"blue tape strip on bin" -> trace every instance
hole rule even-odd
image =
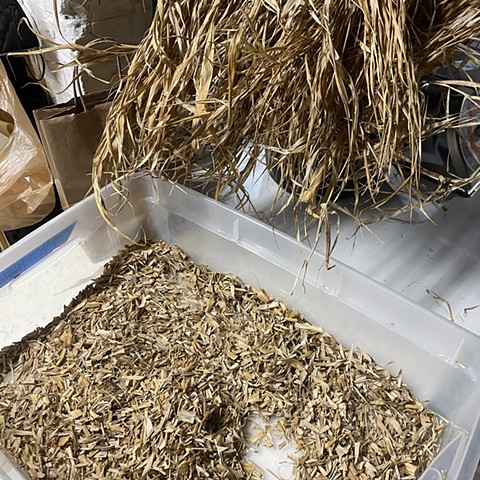
[[[0,288],[2,288],[20,275],[38,263],[55,250],[67,242],[75,226],[76,222],[75,222],[70,225],[40,245],[4,270],[0,272]]]

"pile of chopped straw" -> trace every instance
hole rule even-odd
[[[11,374],[0,386],[0,441],[32,479],[67,479],[258,479],[264,477],[246,458],[248,439],[247,421],[256,415],[268,419],[277,418],[277,428],[299,448],[295,479],[413,479],[419,477],[437,454],[446,423],[414,398],[399,376],[395,377],[375,363],[367,354],[342,347],[334,338],[261,290],[255,290],[231,275],[214,272],[189,260],[181,249],[158,242],[122,250],[105,269],[103,276],[87,287],[54,323],[0,354],[0,371]]]
[[[471,46],[480,36],[480,2],[468,0],[248,0],[218,1],[166,0],[159,3],[151,29],[138,49],[113,105],[105,134],[94,162],[93,181],[98,200],[103,174],[111,181],[142,170],[190,185],[195,182],[208,184],[217,198],[232,194],[243,197],[243,184],[261,157],[269,170],[277,171],[280,186],[287,186],[293,207],[303,209],[322,222],[342,192],[350,191],[355,200],[347,210],[359,219],[367,199],[374,209],[381,208],[388,199],[401,192],[421,207],[422,201],[442,198],[465,179],[442,184],[422,200],[420,189],[422,168],[420,164],[422,139],[445,128],[459,126],[459,119],[447,114],[437,118],[427,118],[425,97],[420,87],[426,74],[434,84],[437,68],[453,63],[460,53],[478,63]],[[461,82],[438,80],[446,94],[476,86],[468,80]]]

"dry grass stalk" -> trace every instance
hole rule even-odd
[[[180,249],[161,243],[150,243],[144,246],[129,247],[112,260],[101,277],[77,297],[60,318],[0,355],[7,379],[0,387],[0,441],[33,479],[119,478],[224,479],[254,478],[252,466],[243,462],[247,446],[245,428],[249,416],[278,417],[277,428],[296,443],[303,453],[296,466],[296,478],[363,479],[417,479],[437,453],[445,423],[415,399],[400,377],[392,376],[363,353],[342,348],[331,336],[306,322],[299,314],[261,290],[255,290],[230,275],[216,273],[189,260]]]
[[[8,248],[9,248],[10,244],[5,234],[5,233],[0,231],[0,252]]]
[[[447,116],[433,120],[426,117],[426,102],[420,87],[421,79],[443,65],[447,65],[474,40],[480,38],[480,2],[468,0],[394,0],[390,2],[338,0],[259,0],[220,2],[180,0],[160,2],[152,27],[137,51],[112,111],[93,169],[93,181],[99,203],[102,174],[107,173],[111,180],[142,170],[188,184],[199,182],[208,184],[217,198],[230,194],[242,196],[242,186],[254,167],[262,151],[266,150],[268,167],[278,170],[281,185],[289,185],[296,210],[302,205],[315,218],[323,222],[342,191],[354,191],[355,202],[347,211],[359,219],[366,199],[371,200],[370,209],[382,209],[389,198],[399,192],[407,193],[415,203],[424,201],[419,192],[421,167],[421,139],[448,125],[457,126],[460,119]],[[465,179],[443,182],[426,200],[442,198]],[[447,90],[459,90],[455,82],[444,82]],[[411,160],[405,156],[405,150],[411,147]],[[238,160],[241,152],[247,159]]]

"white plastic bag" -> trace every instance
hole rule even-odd
[[[54,207],[55,203],[52,178],[41,143],[9,80],[4,65],[0,61],[0,231],[15,229],[31,225],[41,220],[49,214]]]

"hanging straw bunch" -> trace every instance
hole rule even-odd
[[[233,194],[244,197],[243,184],[260,159],[289,193],[291,202],[297,211],[301,208],[323,223],[342,192],[350,191],[354,199],[348,211],[359,219],[367,199],[371,208],[380,209],[390,197],[401,192],[420,205],[421,140],[445,128],[459,126],[461,121],[448,113],[438,118],[426,117],[427,101],[419,85],[427,74],[434,83],[437,67],[450,64],[462,52],[473,61],[478,61],[469,46],[480,37],[480,2],[476,0],[245,0],[219,1],[166,0],[159,3],[151,29],[138,49],[111,110],[105,133],[94,162],[93,181],[99,204],[102,178],[112,181],[139,171],[144,171],[189,185],[200,182],[213,188],[216,199]],[[450,192],[440,181],[438,190],[430,194],[428,200],[441,198]],[[453,81],[442,83],[446,91],[459,91],[459,84]],[[461,86],[476,86],[465,80]]]

